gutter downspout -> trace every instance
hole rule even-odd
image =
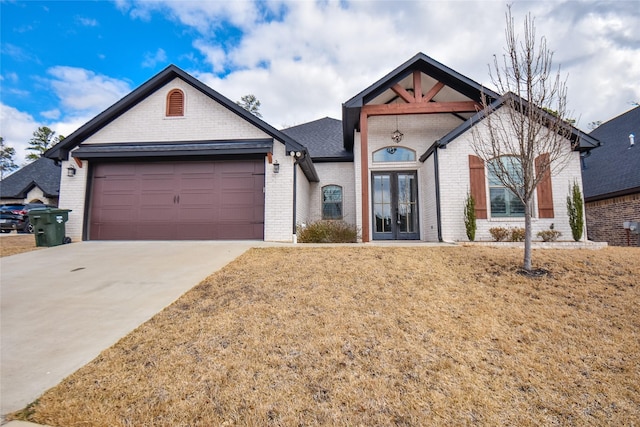
[[[437,142],[434,149],[434,168],[435,190],[436,205],[437,231],[438,242],[443,242],[442,234],[441,213],[440,190],[439,174],[439,170],[438,153],[439,143]]]

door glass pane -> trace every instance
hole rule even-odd
[[[374,197],[374,204],[375,232],[382,233],[387,232],[391,232],[391,194],[390,175],[377,175],[373,177]]]
[[[398,232],[411,233],[417,232],[417,224],[418,220],[417,215],[417,185],[415,175],[411,174],[398,174],[398,216],[397,220],[398,224]]]

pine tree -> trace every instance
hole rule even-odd
[[[3,137],[0,137],[0,180],[3,179],[6,173],[9,173],[18,168],[18,165],[14,163],[15,150],[13,147],[7,146],[4,143]]]
[[[54,131],[45,126],[40,126],[33,134],[33,136],[29,142],[28,150],[35,151],[26,156],[26,160],[36,160],[43,156],[46,151],[53,146],[64,139],[62,135],[56,137]]]

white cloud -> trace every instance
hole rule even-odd
[[[200,51],[205,58],[206,63],[210,64],[214,72],[218,73],[224,71],[225,67],[226,59],[226,55],[224,51],[218,47],[207,44],[204,40],[196,40],[193,44],[194,47]]]
[[[235,100],[248,93],[253,93],[261,100],[263,117],[275,126],[298,123],[328,115],[339,118],[341,104],[420,51],[469,78],[491,87],[488,69],[494,55],[502,56],[504,49],[505,4],[498,2],[317,2],[286,2],[287,10],[281,20],[269,21],[257,18],[259,7],[252,15],[256,21],[243,25],[244,32],[238,46],[222,49],[218,42],[207,42],[205,37],[194,44],[206,57],[215,74],[194,71],[215,89]],[[568,76],[569,107],[584,129],[589,121],[609,119],[631,108],[629,101],[640,99],[640,32],[634,32],[635,25],[640,19],[640,10],[625,2],[603,4],[587,2],[528,2],[513,4],[516,32],[521,33],[525,14],[530,11],[536,19],[537,37],[545,36],[550,49],[555,51],[554,64],[562,66],[562,76]],[[218,22],[224,15],[212,18],[206,14],[202,17]],[[169,7],[176,11],[185,6],[171,3]],[[198,30],[208,26],[201,23],[193,26]],[[221,78],[222,70],[232,70]]]
[[[77,15],[76,20],[80,25],[87,27],[95,27],[99,25],[98,21],[96,19],[79,16],[78,17]]]
[[[128,13],[131,17],[147,21],[151,19],[153,13],[164,13],[174,20],[194,28],[202,34],[208,34],[212,29],[219,28],[223,22],[229,22],[235,26],[244,29],[251,27],[254,23],[262,19],[262,15],[256,1],[154,1],[150,0],[140,1],[134,1],[116,0],[117,7],[122,11]],[[266,8],[272,8],[281,2],[267,2]]]
[[[78,128],[91,119],[94,115],[80,115],[62,120],[58,121],[53,121],[45,123],[37,122],[34,117],[13,107],[0,102],[0,126],[5,144],[12,147],[17,151],[14,160],[19,166],[27,165],[26,156],[32,152],[27,150],[29,140],[33,137],[33,133],[39,126],[46,126],[52,129],[58,135],[68,136]],[[52,119],[56,119],[54,112],[51,112]]]
[[[56,108],[51,110],[41,112],[40,115],[48,119],[52,119],[53,120],[58,119],[61,115],[61,113],[59,109]]]
[[[167,61],[167,57],[166,53],[163,48],[158,48],[155,53],[147,52],[144,56],[144,60],[141,66],[148,68],[153,68],[159,63],[164,63]]]
[[[4,76],[0,76],[0,80],[3,81],[6,79],[8,81],[14,84],[19,82],[19,77],[17,73],[13,72],[7,72]]]
[[[34,131],[40,126],[48,126],[59,135],[69,135],[96,115],[120,99],[131,91],[129,84],[124,81],[97,74],[91,71],[79,68],[57,66],[49,69],[48,73],[53,77],[49,80],[41,80],[41,83],[49,84],[60,100],[60,107],[41,112],[40,115],[50,121],[46,123],[36,121],[32,115],[5,104],[0,103],[0,127],[5,143],[16,150],[15,162],[20,165],[26,164],[25,157],[29,153],[26,149]]]
[[[505,4],[501,2],[407,1],[239,1],[183,2],[152,0],[138,1],[116,0],[117,7],[133,18],[148,20],[164,17],[186,26],[184,34],[197,34],[192,41],[193,51],[184,52],[179,58],[189,64],[205,63],[186,70],[235,102],[250,92],[262,102],[261,113],[266,121],[276,127],[290,126],[327,116],[341,119],[341,104],[367,87],[420,51],[469,78],[490,86],[488,66],[494,54],[501,55],[504,47]],[[640,14],[635,2],[544,2],[516,2],[513,6],[517,32],[521,32],[524,14],[530,11],[535,16],[538,36],[546,36],[550,48],[555,51],[554,64],[562,64],[563,76],[568,74],[569,106],[584,130],[590,121],[607,120],[632,108],[630,101],[640,101],[640,32],[635,30]],[[46,80],[60,100],[59,106],[41,114],[54,122],[46,124],[61,135],[67,135],[131,91],[130,83],[81,68],[58,66],[48,69],[50,79]],[[32,117],[3,105],[2,127],[5,140],[13,145],[26,144],[37,125]],[[152,67],[167,60],[166,52],[160,48],[145,55],[142,65]],[[37,60],[19,46],[2,45],[3,52],[19,60]],[[216,38],[229,25],[241,30],[236,39]],[[10,124],[15,135],[11,141],[5,131]],[[4,81],[14,78],[5,74]]]
[[[131,88],[127,82],[98,74],[86,69],[63,66],[49,68],[48,72],[53,78],[50,83],[62,106],[67,116],[86,115],[95,115],[117,101],[130,92]]]
[[[34,131],[37,129],[38,125],[32,116],[26,113],[20,111],[10,106],[0,103],[0,122],[2,130],[2,135],[5,145],[13,147],[16,152],[14,159],[15,163],[21,166],[26,163],[25,157],[29,153],[26,149]]]

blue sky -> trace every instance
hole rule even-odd
[[[26,145],[36,127],[45,125],[66,136],[171,63],[177,65],[234,101],[251,92],[261,100],[263,118],[278,129],[327,116],[340,118],[340,105],[419,51],[428,55],[468,77],[490,86],[488,67],[494,54],[501,54],[504,46],[504,15],[507,3],[498,1],[305,1],[301,0],[219,1],[118,0],[114,1],[0,1],[1,28],[0,41],[0,132],[7,144],[17,149],[17,163],[23,164]],[[640,102],[640,3],[636,1],[593,2],[589,1],[514,2],[517,31],[526,12],[534,14],[539,37],[545,35],[564,76],[568,76],[569,106],[580,127],[587,130],[589,121],[607,120],[632,108],[632,102]]]

